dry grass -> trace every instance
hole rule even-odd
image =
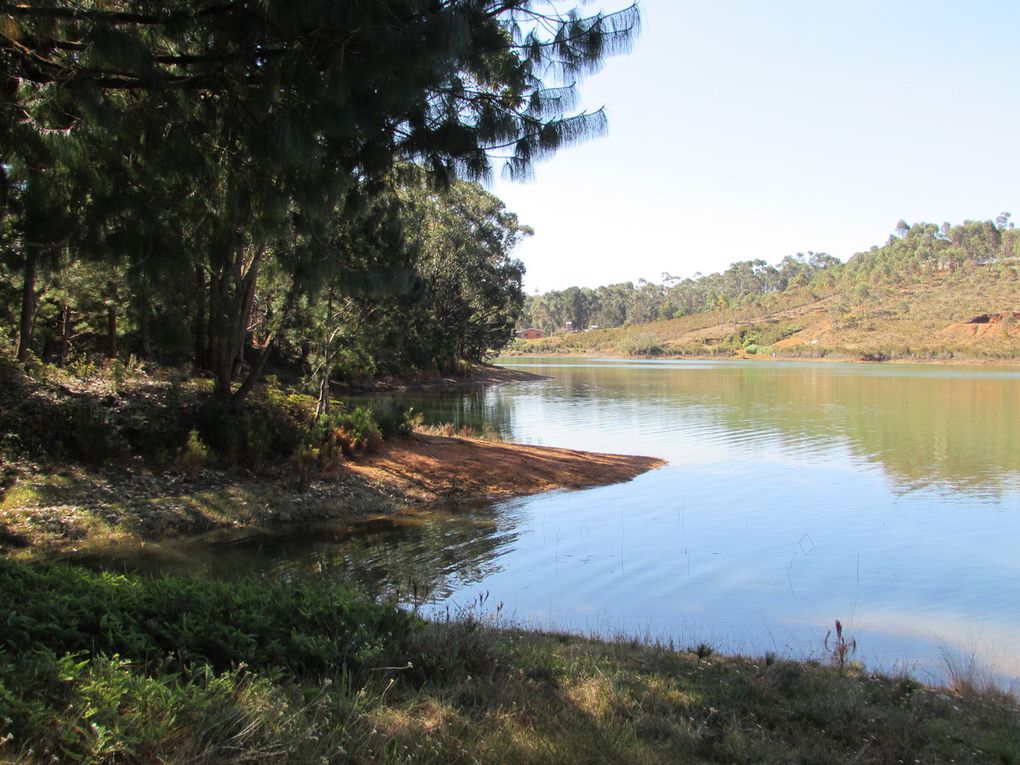
[[[823,294],[801,290],[742,306],[632,326],[553,336],[537,340],[519,342],[514,351],[529,354],[588,354],[630,356],[766,357],[877,359],[912,359],[930,361],[1016,359],[1020,354],[1020,323],[1007,323],[998,331],[975,333],[954,329],[978,315],[1020,310],[1015,279],[1002,279],[992,270],[979,268],[966,273],[930,274],[921,282],[873,288],[866,298],[833,290]]]

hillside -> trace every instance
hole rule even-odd
[[[671,285],[643,285],[634,292],[633,307],[641,304],[654,320],[632,320],[642,312],[632,311],[622,326],[577,332],[557,332],[538,340],[516,342],[511,353],[592,353],[627,356],[768,356],[802,358],[954,360],[1016,359],[1020,350],[1020,261],[1017,257],[1018,231],[993,224],[967,223],[954,227],[920,224],[900,230],[885,246],[857,255],[846,263],[812,255],[813,267],[803,258],[786,260],[776,268],[757,261],[734,264],[727,272]],[[543,298],[550,304],[564,292],[532,299],[530,318],[540,319]],[[599,291],[591,291],[590,314],[602,310]],[[696,295],[700,306],[697,310],[676,309]],[[783,273],[799,263],[804,267],[798,274]]]

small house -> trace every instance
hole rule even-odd
[[[532,340],[542,338],[545,334],[543,330],[536,328],[527,328],[518,332],[518,337],[527,340]]]

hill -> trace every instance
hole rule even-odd
[[[593,353],[628,356],[769,356],[801,358],[944,360],[1017,359],[1020,335],[1020,233],[1008,225],[1008,215],[995,222],[966,222],[957,226],[901,223],[885,245],[857,255],[844,264],[822,253],[789,257],[775,267],[758,260],[736,263],[724,273],[658,285],[623,285],[586,291],[575,289],[530,298],[526,322],[553,330],[552,336],[514,344],[513,353]],[[558,302],[574,309],[571,326],[600,325],[582,332],[560,332],[553,311]],[[607,313],[604,303],[615,296],[619,326],[605,327]]]

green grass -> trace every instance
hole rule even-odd
[[[274,584],[255,579],[232,582],[103,574],[60,564],[0,563],[0,607],[7,616],[0,647],[0,762],[318,762],[391,763],[548,762],[859,763],[1020,762],[1020,719],[1016,699],[990,691],[930,689],[906,677],[876,677],[854,669],[777,660],[724,657],[703,647],[678,652],[669,647],[495,628],[470,612],[448,623],[426,623],[387,604],[372,603],[336,584]]]

